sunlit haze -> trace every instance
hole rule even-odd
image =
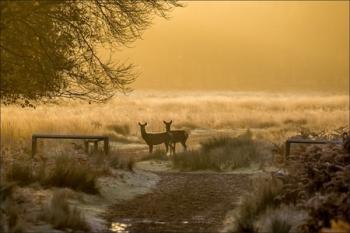
[[[202,2],[184,2],[184,7],[175,9],[170,15],[170,20],[156,17],[154,23],[143,35],[143,40],[138,40],[128,48],[114,52],[112,56],[114,60],[134,63],[138,68],[139,76],[136,82],[131,86],[135,89],[186,90],[283,91],[287,90],[298,91],[313,91],[348,92],[349,80],[349,1],[329,2],[325,1],[317,2],[285,2],[274,1],[270,2],[208,1]]]

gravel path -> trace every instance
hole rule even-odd
[[[217,232],[222,226],[226,213],[236,207],[238,199],[245,191],[249,190],[249,175],[245,174],[196,173],[156,173],[162,178],[153,192],[139,196],[131,200],[112,206],[107,213],[107,218],[111,225],[111,229],[115,232],[122,232],[127,233],[141,232],[145,233],[152,232]]]

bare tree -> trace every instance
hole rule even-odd
[[[32,105],[33,101],[50,99],[57,96],[72,98],[78,98],[91,101],[103,101],[109,99],[117,91],[125,92],[130,90],[130,84],[136,79],[132,64],[116,63],[102,60],[97,51],[98,46],[107,44],[113,47],[127,46],[132,42],[141,37],[142,32],[151,24],[152,18],[156,15],[167,18],[167,14],[175,7],[182,6],[175,0],[102,0],[80,1],[40,1],[36,0],[28,1],[14,1],[6,0],[0,2],[1,14],[0,32],[1,64],[1,103],[10,104]]]

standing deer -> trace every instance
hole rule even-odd
[[[186,142],[189,135],[186,131],[182,130],[171,130],[171,128],[172,120],[169,122],[163,121],[164,125],[165,123],[166,131],[167,133],[171,133],[171,149],[173,150],[173,154],[175,154],[175,151],[176,143],[179,142],[181,143],[185,151],[186,150],[187,150]]]
[[[138,123],[140,127],[141,133],[142,138],[143,138],[149,147],[149,153],[152,153],[153,149],[153,145],[158,145],[164,143],[164,144],[166,148],[166,152],[168,155],[169,145],[172,139],[172,135],[171,134],[167,132],[159,133],[147,133],[145,128],[147,125],[147,123],[141,124],[140,122]]]

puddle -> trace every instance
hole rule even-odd
[[[130,229],[132,228],[130,227],[136,227],[136,229],[138,225],[145,227],[145,225],[163,225],[161,226],[167,225],[171,226],[172,225],[180,225],[184,224],[185,225],[191,223],[188,221],[174,222],[156,221],[149,219],[122,219],[121,222],[112,222],[109,229],[111,232],[122,233],[130,233],[134,231]]]
[[[112,232],[121,233],[129,233],[129,230],[128,232],[127,228],[132,225],[130,224],[123,223],[117,222],[112,222],[111,225],[110,229]]]

